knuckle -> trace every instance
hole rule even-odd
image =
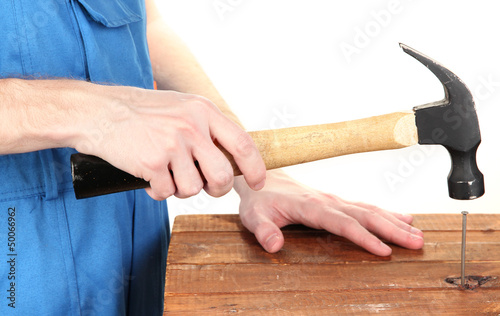
[[[324,200],[331,204],[338,205],[344,204],[342,199],[339,197],[330,193],[320,192],[321,197],[325,199]]]
[[[374,210],[362,208],[356,205],[350,204],[345,206],[345,210],[352,214],[358,214],[363,217],[366,218],[372,218],[378,215],[377,212],[373,211]]]
[[[372,205],[365,203],[358,203],[358,206],[363,208],[369,211],[373,214],[376,214],[380,215],[386,212],[385,210],[377,206]]]
[[[162,200],[167,198],[173,195],[174,195],[175,191],[174,189],[163,189],[158,192],[158,196],[160,196]]]
[[[241,132],[237,137],[235,146],[236,154],[243,157],[247,157],[252,155],[256,150],[256,148],[252,138],[245,132]]]
[[[195,121],[189,116],[183,117],[177,117],[175,121],[171,123],[171,127],[175,129],[174,134],[178,136],[179,138],[184,139],[187,137],[190,138],[197,134],[199,129]],[[177,142],[174,137],[169,143],[169,147],[173,147],[173,149],[177,146]]]
[[[206,189],[206,191],[210,196],[215,197],[220,197],[226,194],[229,190],[214,190],[209,185]]]
[[[149,196],[153,199],[157,201],[161,201],[163,199],[158,196],[157,195],[154,191],[150,190],[151,191],[148,191]]]
[[[145,170],[151,170],[154,172],[158,172],[162,171],[167,168],[168,162],[164,158],[159,155],[149,155],[151,156],[143,157],[141,164],[142,165],[147,169]]]
[[[155,200],[163,200],[175,194],[176,188],[174,184],[172,183],[170,179],[163,177],[162,177],[153,178],[150,182],[151,191],[154,196]]]
[[[215,106],[210,100],[204,97],[197,95],[193,95],[189,102],[191,106],[198,110],[209,111],[207,110],[212,110],[216,107]]]
[[[357,211],[358,211],[358,209],[355,205],[348,203],[342,205],[342,210],[343,208],[344,213],[348,214],[352,214]]]
[[[231,184],[233,179],[233,175],[226,171],[220,171],[214,178],[212,182],[212,185],[218,188],[224,188]]]
[[[361,225],[368,228],[371,228],[371,224],[378,219],[378,214],[372,210],[363,210],[360,214],[359,218],[358,220]]]
[[[365,227],[372,221],[374,221],[378,215],[377,213],[373,211],[373,210],[360,208],[359,206],[353,204],[347,203],[342,206],[342,209],[344,213],[348,215],[357,219],[356,222],[360,224]]]
[[[313,193],[306,193],[303,195],[305,203],[309,204],[310,205],[321,205],[322,201],[321,197]]]
[[[194,196],[198,194],[201,190],[201,188],[197,186],[190,186],[186,187],[178,188],[177,192],[175,193],[176,197],[182,198],[186,198]]]
[[[345,217],[342,222],[342,223],[339,228],[339,234],[342,236],[347,238],[349,236],[353,235],[356,230],[358,226],[358,222],[354,219],[351,217]]]
[[[175,193],[174,190],[152,188],[153,199],[161,201],[162,200],[164,200],[171,196]]]
[[[207,183],[205,190],[208,194],[214,197],[220,197],[224,195],[230,191],[231,189],[231,185],[229,185],[231,182],[231,177],[229,177],[230,181],[225,180],[221,181],[218,186],[212,181]],[[227,183],[224,185],[219,185],[223,183]]]

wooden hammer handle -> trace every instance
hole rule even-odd
[[[402,148],[417,144],[417,137],[414,112],[397,112],[389,114],[345,122],[308,126],[249,132],[261,154],[268,170],[288,166],[345,155],[364,152]],[[242,174],[229,153],[221,148],[232,164],[236,176]]]
[[[417,144],[417,137],[414,112],[397,112],[389,114],[346,122],[318,125],[249,132],[260,152],[268,170],[308,162],[355,153],[402,148]],[[116,168],[96,157],[76,153],[72,158],[73,182],[77,198],[83,198],[141,188],[149,186],[146,181],[134,177]],[[219,149],[223,152],[232,164],[235,175],[242,175],[233,158],[226,150],[219,145]]]

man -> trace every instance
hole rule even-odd
[[[346,237],[373,253],[382,256],[389,255],[392,250],[374,235],[405,247],[417,249],[423,246],[422,232],[410,226],[411,216],[391,213],[363,203],[352,203],[301,185],[278,170],[267,172],[256,147],[188,50],[163,22],[152,0],[43,0],[0,1],[2,31],[5,36],[0,43],[0,111],[0,224],[5,228],[0,235],[3,258],[0,265],[0,315],[159,315],[162,310],[166,251],[168,246],[168,215],[163,200],[170,196],[189,197],[203,189],[213,196],[222,196],[234,187],[241,197],[240,215],[243,222],[268,252],[278,252],[284,242],[280,227],[294,223],[301,223]],[[69,156],[77,151],[99,156],[116,166],[151,183],[152,188],[77,201],[72,192]],[[242,177],[233,178],[230,164],[214,144],[215,139],[232,154],[243,173]],[[202,181],[193,161],[198,161],[206,181]],[[152,91],[154,78],[160,91]]]

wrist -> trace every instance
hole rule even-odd
[[[40,105],[31,109],[40,116],[41,120],[33,120],[27,127],[27,131],[31,133],[30,137],[44,143],[48,142],[50,147],[67,147],[76,148],[78,143],[83,139],[84,133],[91,127],[90,122],[99,115],[98,109],[92,93],[92,84],[83,81],[71,80],[46,80],[37,82],[26,82],[30,89],[33,89],[36,99],[42,100]]]
[[[95,145],[103,140],[105,128],[108,126],[107,122],[106,113],[110,99],[110,93],[106,94],[104,86],[85,82],[76,82],[69,85],[62,94],[62,97],[67,100],[66,103],[70,103],[66,109],[71,112],[61,130],[53,136],[57,139],[65,143],[67,147],[74,148],[80,152],[88,154],[97,154]]]
[[[70,146],[83,153],[101,156],[101,151],[106,149],[105,143],[114,131],[116,123],[130,117],[130,107],[128,102],[134,98],[141,98],[140,89],[122,86],[109,86],[83,82],[78,82],[66,91],[68,99],[73,100],[77,106],[71,108],[74,113],[70,118],[72,122],[56,136]]]

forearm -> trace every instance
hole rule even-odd
[[[0,84],[0,155],[30,152],[50,148],[71,147],[85,153],[99,155],[102,146],[99,142],[110,132],[114,123],[120,119],[120,115],[125,116],[126,108],[124,104],[131,99],[136,88],[113,86],[104,86],[77,80],[62,79],[58,80],[41,80],[1,79]]]
[[[70,146],[75,141],[75,118],[84,110],[76,105],[81,103],[82,96],[76,86],[82,87],[81,83],[65,80],[39,80],[1,79],[0,84],[0,154],[24,153],[49,148]]]

